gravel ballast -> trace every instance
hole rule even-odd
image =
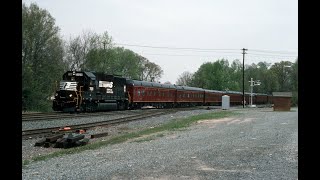
[[[288,112],[275,112],[270,108],[255,108],[234,110],[242,114],[236,116],[222,119],[200,121],[181,131],[168,132],[162,137],[158,137],[152,140],[139,142],[133,141],[108,146],[95,150],[90,150],[75,154],[68,155],[30,163],[22,168],[22,179],[298,179],[298,108]],[[185,111],[158,117],[150,118],[140,121],[123,124],[113,128],[136,130],[148,126],[156,126],[175,118],[211,112],[217,110],[197,110],[195,111]],[[22,143],[31,143],[31,139]]]

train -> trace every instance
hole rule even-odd
[[[62,79],[59,84],[60,85],[54,96],[52,108],[54,111],[73,112],[91,112],[113,110],[139,109],[147,106],[157,108],[171,108],[180,107],[203,106],[221,105],[222,101],[222,96],[227,95],[230,97],[230,105],[243,105],[243,93],[236,91],[222,91],[205,89],[201,88],[168,84],[164,84],[153,82],[142,81],[129,79],[119,76],[96,72],[86,71],[68,71],[63,74]],[[260,93],[253,93],[252,100],[253,104],[272,104],[272,95]],[[251,93],[245,92],[245,104],[248,104]]]

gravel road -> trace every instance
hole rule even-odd
[[[133,141],[108,146],[98,149],[42,161],[34,162],[22,168],[22,179],[137,179],[256,179],[298,179],[298,109],[293,109],[289,112],[275,112],[270,108],[254,108],[252,109],[232,109],[242,114],[233,117],[221,119],[201,121],[181,131],[169,132],[152,140],[139,142]]]

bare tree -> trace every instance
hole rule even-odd
[[[181,74],[176,82],[177,85],[186,86],[190,86],[192,81],[193,74],[187,71],[186,71]]]
[[[97,34],[90,31],[84,31],[82,35],[80,37],[80,35],[75,38],[70,38],[69,43],[67,46],[67,56],[66,58],[68,63],[71,70],[85,70],[86,68],[87,55],[91,50],[104,49],[104,50],[109,49],[112,47],[112,39],[113,38],[108,35],[107,31],[105,32],[100,36]]]
[[[158,81],[163,73],[163,71],[160,66],[150,61],[143,57],[141,60],[142,66],[141,76],[141,80],[148,81]]]

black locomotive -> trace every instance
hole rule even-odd
[[[126,90],[126,79],[124,78],[111,75],[107,75],[102,73],[79,71],[68,71],[63,75],[63,79],[60,83],[59,90],[56,91],[55,97],[53,101],[53,110],[56,111],[74,112],[75,111],[84,111],[88,112],[109,110],[116,109],[127,109],[128,105],[128,96]]]

